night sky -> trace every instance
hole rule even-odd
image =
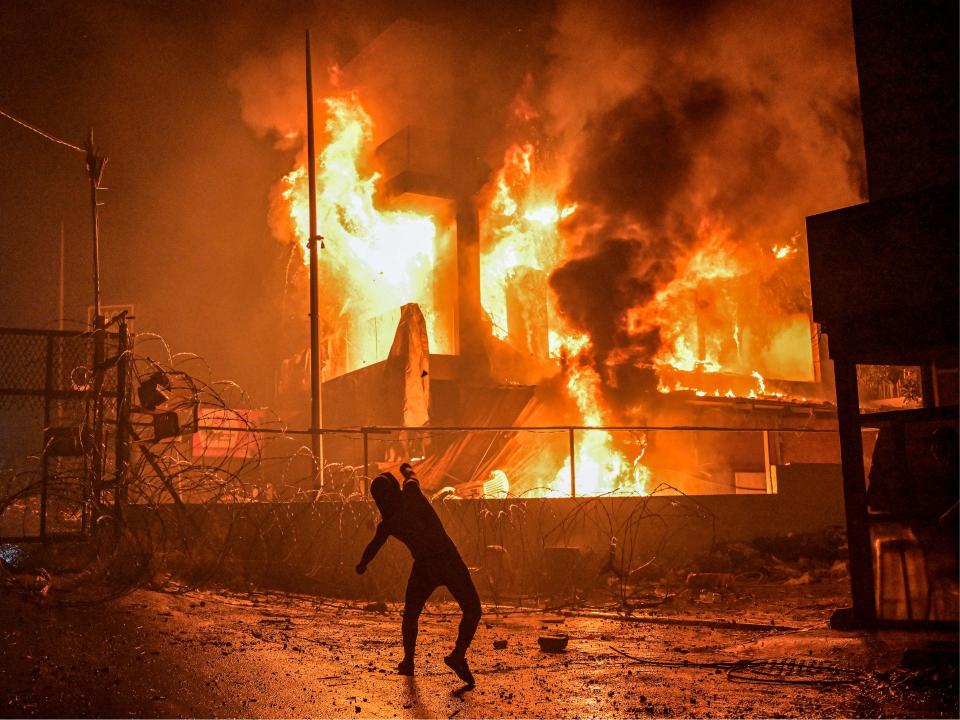
[[[202,353],[223,377],[235,376],[259,395],[269,385],[260,382],[271,363],[261,351],[269,341],[270,284],[280,247],[269,238],[266,223],[268,188],[289,166],[290,159],[272,148],[270,138],[258,138],[241,118],[239,100],[228,82],[242,55],[267,36],[262,17],[215,3],[8,3],[0,14],[0,52],[5,70],[0,88],[0,107],[79,146],[93,125],[97,144],[110,159],[104,175],[101,216],[101,281],[104,303],[134,303],[137,330],[159,331],[175,349]],[[91,226],[84,157],[4,120],[0,125],[0,213],[4,280],[0,322],[3,326],[56,327],[59,226],[62,219],[66,238],[66,318],[83,320],[92,301]],[[290,2],[289,18],[303,17],[304,9]],[[282,35],[283,22],[273,24]]]

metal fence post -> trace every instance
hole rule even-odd
[[[362,435],[363,457],[364,498],[369,499],[369,488],[370,484],[369,471],[368,433],[364,426],[361,430]]]
[[[53,387],[53,359],[54,351],[52,334],[47,334],[46,341],[45,376],[43,423],[43,449],[41,459],[41,482],[39,530],[41,542],[47,542],[47,523],[48,485],[49,476],[48,465],[48,454],[50,418],[50,404]]]
[[[129,400],[128,374],[129,362],[127,354],[128,343],[127,324],[122,316],[118,323],[118,350],[116,393],[115,475],[114,499],[115,513],[115,531],[119,537],[121,529],[127,467],[129,462],[129,451],[128,430],[130,401]]]
[[[575,431],[573,427],[569,427],[568,430],[569,452],[570,464],[570,494],[572,498],[576,498],[576,482],[575,459]]]
[[[95,319],[95,326],[93,334],[94,349],[93,364],[93,392],[92,413],[93,437],[92,460],[93,464],[92,473],[92,497],[96,507],[100,506],[103,477],[103,415],[104,409],[103,394],[104,374],[103,365],[105,357],[105,324],[103,315],[97,315]]]

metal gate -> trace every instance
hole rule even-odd
[[[116,421],[129,413],[129,343],[125,317],[120,315],[103,328],[88,332],[17,329],[0,329],[0,542],[39,541],[74,538],[89,532],[94,526],[119,525],[128,449],[124,424]]]

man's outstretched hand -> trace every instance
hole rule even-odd
[[[357,574],[361,575],[365,573],[367,568],[366,564],[365,564],[361,562],[356,565],[355,569]]]

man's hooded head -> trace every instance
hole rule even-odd
[[[382,517],[386,518],[391,516],[395,513],[399,506],[401,495],[400,485],[391,473],[382,473],[375,478],[371,483],[370,488],[370,492],[375,502]]]

